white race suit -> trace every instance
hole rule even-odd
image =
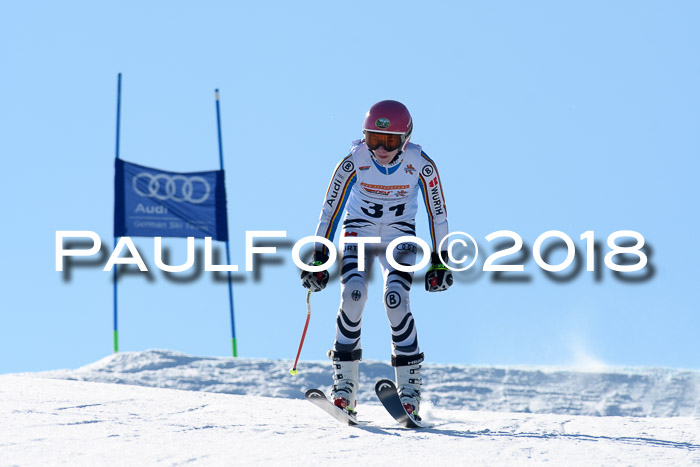
[[[418,192],[427,210],[433,252],[437,252],[438,246],[448,232],[446,207],[439,175],[434,162],[424,153],[419,145],[410,143],[388,166],[382,166],[377,162],[363,140],[354,141],[349,155],[342,159],[335,169],[325,197],[316,235],[332,241],[344,209],[346,213],[343,222],[342,235],[346,237],[381,237],[381,244],[366,245],[364,271],[358,270],[358,244],[349,243],[344,247],[341,265],[341,300],[338,312],[334,350],[340,352],[350,352],[361,349],[360,339],[362,314],[367,298],[368,282],[367,273],[375,258],[379,258],[384,280],[383,301],[391,327],[393,356],[420,354],[414,320],[410,309],[409,294],[414,274],[396,270],[386,260],[386,246],[394,239],[401,236],[415,236],[415,217],[418,205]],[[394,257],[400,265],[414,266],[416,257],[416,243],[400,243],[394,250]]]

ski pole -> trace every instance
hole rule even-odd
[[[297,365],[300,354],[304,341],[307,330],[309,324],[311,312],[310,302],[311,290],[309,290],[307,294],[307,300],[306,298],[307,308],[307,315],[306,320],[301,339],[299,347],[294,364],[293,368],[290,370],[290,374],[294,376],[298,374]]]

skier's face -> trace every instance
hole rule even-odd
[[[394,157],[398,154],[398,149],[391,151],[387,151],[384,147],[380,146],[373,150],[374,154],[378,162],[383,165],[388,163],[392,161]]]

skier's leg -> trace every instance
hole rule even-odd
[[[336,322],[336,336],[333,350],[347,352],[361,349],[361,320],[368,293],[368,274],[374,255],[371,249],[365,253],[364,271],[359,271],[358,266],[357,244],[347,244],[344,249],[341,265],[341,300]]]
[[[336,336],[333,350],[329,352],[329,356],[333,362],[334,374],[334,383],[331,393],[331,397],[335,405],[353,412],[356,406],[356,396],[359,380],[359,363],[362,354],[360,337],[362,313],[367,299],[367,288],[368,273],[375,254],[370,250],[366,252],[363,271],[359,271],[358,264],[357,244],[349,244],[345,246],[341,266],[341,301],[336,322]]]
[[[409,295],[414,273],[397,270],[386,261],[385,250],[379,256],[384,278],[384,295],[383,300],[392,333],[392,355],[401,355],[410,356],[420,354],[414,320],[410,308],[410,300]],[[412,243],[400,243],[394,251],[394,258],[398,264],[406,266],[414,266],[416,256],[416,245]]]
[[[418,345],[417,334],[414,318],[411,312],[409,295],[413,277],[413,273],[398,270],[389,264],[385,256],[379,256],[385,279],[384,302],[392,333],[392,364],[395,368],[397,388],[399,395],[406,410],[418,418],[422,380],[420,376],[421,363],[424,358]],[[417,247],[414,243],[403,243],[398,245],[394,252],[394,258],[399,265],[413,266],[415,262]]]

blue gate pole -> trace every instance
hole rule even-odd
[[[237,345],[235,328],[234,309],[234,303],[232,281],[231,271],[227,271],[228,279],[229,302],[230,310],[231,333],[232,337],[232,351],[233,357],[237,357]],[[224,171],[222,138],[221,126],[219,90],[216,88],[215,93],[217,120],[218,142],[220,165],[220,169]],[[226,253],[227,265],[231,265],[230,256],[229,240],[225,241],[226,247]]]
[[[119,349],[118,340],[118,286],[118,265],[115,264],[113,271],[113,337],[114,353],[118,353]],[[116,130],[116,140],[115,159],[119,159],[120,147],[120,122],[121,100],[121,86],[122,74],[118,72],[117,101]],[[114,249],[116,249],[118,239],[115,235],[114,242]]]

